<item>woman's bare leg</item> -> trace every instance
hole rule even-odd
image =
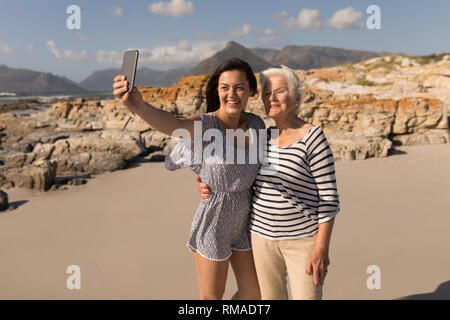
[[[241,300],[260,300],[261,296],[258,282],[256,272],[252,251],[243,251],[233,250],[230,260],[236,279],[238,287],[238,291],[233,295],[232,300],[238,299]]]
[[[203,257],[198,253],[194,251],[194,257],[197,274],[197,277],[200,289],[200,300],[221,300],[223,296],[225,289],[226,282],[228,271],[229,259],[222,261],[213,261]]]

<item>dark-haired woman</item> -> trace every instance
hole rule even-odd
[[[189,133],[188,137],[178,142],[166,158],[166,167],[170,170],[182,168],[191,168],[210,188],[210,197],[208,202],[199,205],[192,223],[191,231],[187,246],[193,251],[200,291],[200,299],[222,299],[224,293],[229,263],[231,263],[237,281],[238,291],[232,298],[251,300],[260,299],[260,292],[253,259],[249,229],[251,196],[251,188],[260,167],[259,161],[250,161],[249,150],[251,145],[257,143],[260,130],[265,128],[264,122],[258,116],[244,111],[249,97],[257,92],[257,83],[251,67],[244,61],[234,58],[226,61],[219,66],[209,80],[206,91],[207,113],[183,119],[177,118],[170,113],[153,107],[144,101],[138,89],[134,87],[132,94],[127,93],[128,84],[124,76],[118,75],[114,80],[114,94],[131,111],[138,115],[154,128],[166,134],[178,136],[180,128]],[[240,145],[234,139],[227,139],[228,132],[240,129],[251,134],[245,136]],[[202,157],[199,162],[195,145],[200,140]],[[203,151],[214,143],[214,153],[207,155]],[[209,145],[204,138],[205,132],[213,133]],[[201,120],[201,132],[194,130],[195,122]],[[245,157],[236,157],[240,151]]]

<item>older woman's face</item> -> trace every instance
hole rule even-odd
[[[268,78],[266,82],[265,87],[262,93],[262,98],[267,115],[272,118],[282,117],[288,115],[296,110],[296,103],[295,98],[290,97],[287,82],[285,78],[281,76],[273,76]]]

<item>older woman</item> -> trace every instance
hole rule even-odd
[[[297,117],[304,94],[300,80],[294,71],[286,67],[267,69],[259,75],[262,89],[262,98],[267,115],[275,121],[276,127],[268,127],[268,162],[262,165],[254,183],[250,229],[254,259],[262,299],[287,299],[287,286],[286,277],[288,274],[292,299],[322,299],[322,288],[329,264],[329,245],[335,216],[339,211],[339,197],[337,191],[333,155],[324,133],[320,127],[308,123]],[[206,185],[201,184],[203,198]]]

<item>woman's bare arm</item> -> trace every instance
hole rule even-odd
[[[175,117],[172,113],[156,108],[149,104],[144,101],[142,101],[137,107],[134,112],[155,129],[159,131],[168,135],[172,135],[176,129],[185,129],[190,132],[191,138],[194,137],[194,120],[187,118],[179,118]]]
[[[198,119],[191,119],[187,118],[183,119],[175,117],[172,113],[156,108],[145,102],[139,90],[134,86],[131,94],[127,92],[129,84],[124,75],[119,75],[114,78],[113,88],[114,88],[113,94],[132,112],[139,116],[151,126],[155,129],[171,136],[176,129],[186,129],[193,138],[194,134],[194,121]]]
[[[195,114],[191,115],[185,118],[185,119],[194,120],[194,121],[197,120],[201,120],[201,115],[199,114]]]

